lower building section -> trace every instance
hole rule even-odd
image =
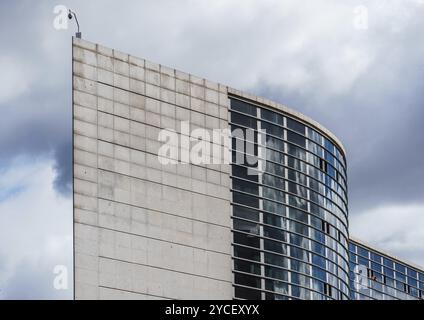
[[[356,300],[424,300],[424,270],[400,260],[369,246],[358,240],[351,239],[349,244],[350,258],[350,277],[351,299]]]

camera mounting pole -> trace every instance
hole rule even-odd
[[[79,23],[77,18],[76,13],[69,9],[68,16],[69,20],[73,20],[72,19],[74,16],[77,25],[77,29],[76,38],[77,38],[81,39],[82,35],[81,31],[80,33],[80,28]]]

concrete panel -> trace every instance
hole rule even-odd
[[[79,39],[73,39],[74,202],[75,299],[231,299],[233,295],[231,265],[231,246],[229,190],[229,172],[226,166],[212,171],[208,165],[177,164],[163,165],[159,162],[158,151],[162,144],[157,140],[161,128],[180,130],[179,121],[192,121],[193,127],[213,129],[222,126],[220,119],[227,119],[226,93],[218,84],[133,56]]]

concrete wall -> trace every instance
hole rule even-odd
[[[160,128],[179,128],[179,120],[189,120],[193,128],[228,128],[228,100],[226,87],[95,44],[73,38],[74,205],[75,299],[231,299],[233,295],[232,283],[230,198],[229,183],[229,165],[160,165],[157,155],[159,147],[158,136]]]

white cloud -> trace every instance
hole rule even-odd
[[[59,197],[53,188],[54,172],[51,160],[30,162],[28,158],[25,162],[21,160],[10,169],[5,171],[0,178],[0,185],[2,189],[7,185],[9,189],[17,185],[23,186],[22,191],[10,196],[0,203],[0,233],[2,237],[0,244],[0,259],[2,263],[0,269],[0,298],[20,297],[39,298],[72,298],[72,279],[69,279],[70,289],[66,292],[56,292],[52,287],[54,276],[53,271],[54,265],[67,265],[70,277],[72,273],[72,199]],[[37,287],[33,288],[35,282]]]
[[[8,55],[0,55],[0,68],[1,72],[0,83],[0,104],[5,103],[18,96],[24,93],[28,90],[31,83],[33,81],[32,66],[19,58]]]
[[[416,264],[424,266],[424,204],[411,205],[399,205],[383,206],[375,209],[365,210],[359,214],[350,217],[350,234],[387,252]]]

